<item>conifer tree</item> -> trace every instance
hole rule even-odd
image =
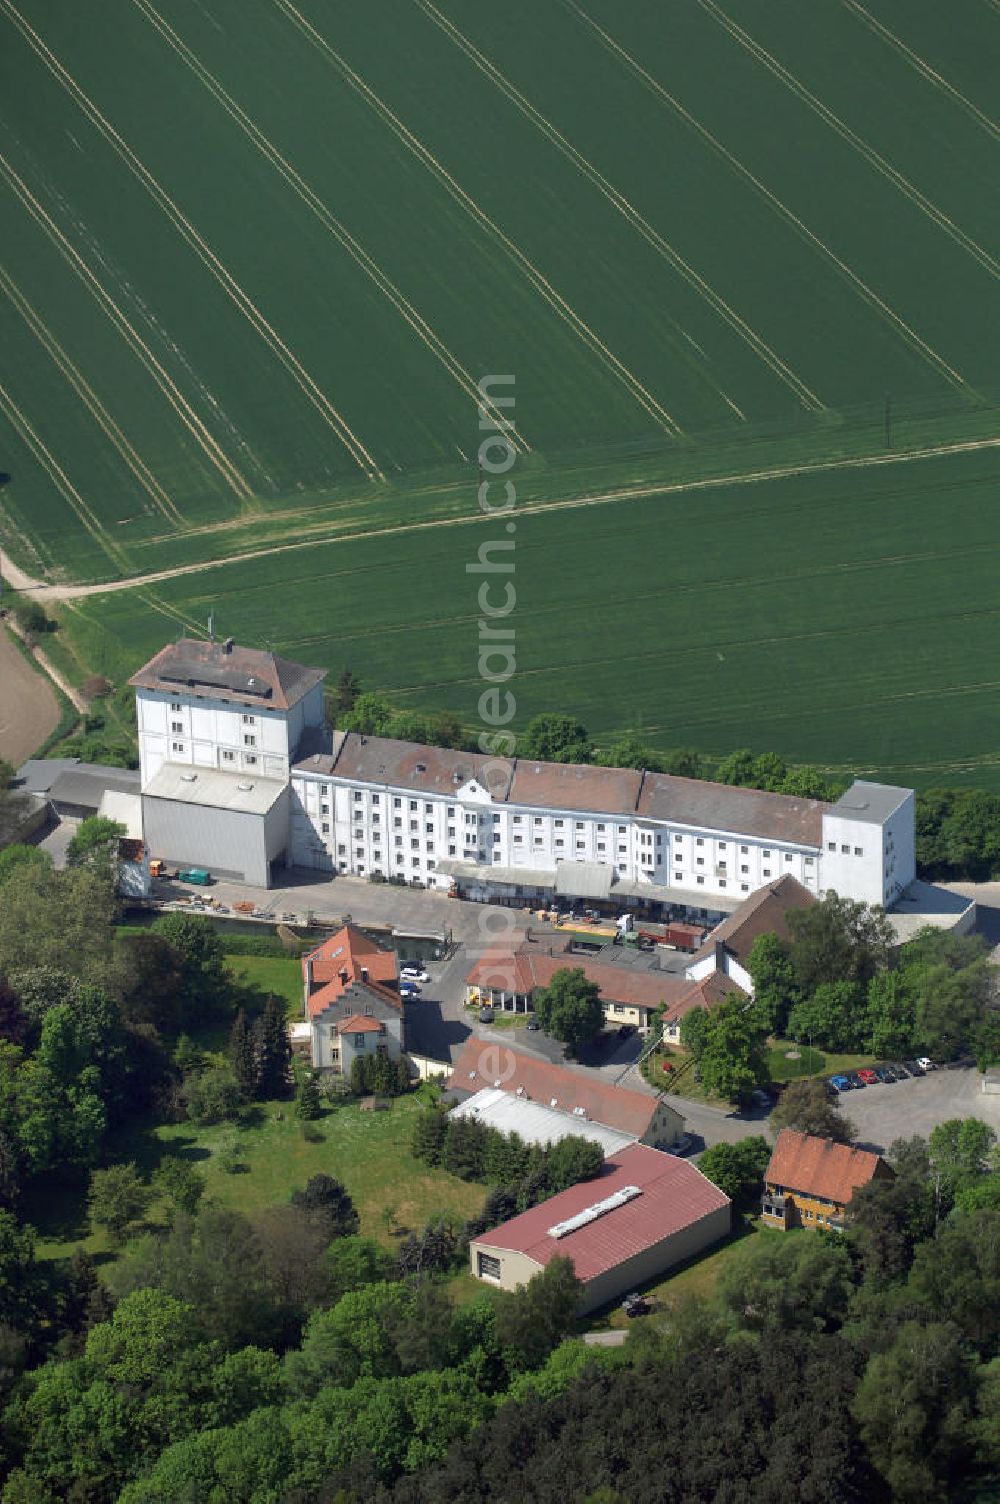
[[[229,1047],[229,1057],[232,1071],[245,1097],[249,1100],[256,1097],[260,1079],[259,1062],[252,1029],[247,1020],[244,1009],[240,1009],[235,1016],[230,1032]]]
[[[295,1104],[295,1114],[301,1121],[311,1121],[320,1117],[322,1113],[322,1104],[320,1095],[318,1077],[311,1071],[302,1077],[297,1088]]]

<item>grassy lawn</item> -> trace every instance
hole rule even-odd
[[[760,1223],[742,1217],[738,1227],[730,1237],[707,1252],[685,1262],[654,1283],[639,1287],[652,1304],[651,1318],[661,1317],[682,1298],[710,1298],[722,1271],[731,1260],[738,1246],[757,1233]],[[642,1318],[628,1319],[618,1303],[588,1323],[588,1329],[606,1327],[614,1328],[629,1327]]]
[[[831,1075],[840,1072],[850,1072],[871,1064],[875,1057],[867,1054],[848,1054],[828,1053],[788,1040],[774,1039],[769,1050],[769,1063],[770,1079],[777,1082],[793,1080],[816,1075]],[[788,1058],[788,1050],[799,1051],[798,1058]]]
[[[690,1101],[702,1103],[728,1112],[733,1107],[731,1103],[707,1091],[695,1078],[688,1054],[677,1046],[667,1046],[665,1050],[655,1050],[640,1067],[646,1080],[654,1087]],[[664,1072],[662,1066],[666,1061],[673,1065],[672,1072]]]
[[[492,1020],[487,1027],[501,1029],[514,1029],[518,1027],[524,1027],[529,1016],[524,1013],[502,1012],[496,1011]],[[478,1009],[473,1009],[469,1012],[474,1018],[478,1013]]]
[[[323,1171],[343,1182],[352,1197],[361,1218],[361,1231],[391,1246],[401,1230],[417,1229],[440,1210],[464,1218],[479,1210],[486,1193],[484,1187],[467,1183],[417,1162],[407,1150],[413,1120],[422,1108],[419,1098],[397,1098],[385,1112],[367,1113],[356,1103],[331,1110],[317,1125],[324,1136],[319,1144],[305,1141],[290,1102],[266,1102],[249,1111],[247,1124],[239,1130],[229,1123],[201,1129],[189,1123],[135,1127],[108,1144],[108,1160],[133,1160],[146,1178],[165,1158],[176,1156],[197,1164],[207,1178],[206,1195],[231,1208],[250,1213],[288,1200],[292,1190],[303,1186],[311,1174]],[[65,1258],[81,1247],[98,1256],[115,1256],[105,1234],[88,1232],[84,1190],[25,1208],[25,1217],[38,1228],[40,1258]],[[228,1174],[217,1160],[220,1147],[237,1136],[246,1156],[246,1172]],[[149,1215],[150,1224],[164,1221],[163,1208],[154,1203]],[[394,1234],[387,1229],[387,1209],[394,1209]]]
[[[226,955],[225,961],[236,976],[264,991],[275,993],[286,1000],[288,1017],[298,1019],[302,1016],[303,985],[300,959],[293,957],[260,957],[240,955]]]

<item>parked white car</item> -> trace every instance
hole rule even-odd
[[[933,1061],[927,1057],[917,1057],[917,1063],[925,1072],[936,1069]]]
[[[429,983],[431,979],[428,973],[417,966],[411,965],[404,965],[400,970],[400,979],[405,982],[419,983],[424,984]]]

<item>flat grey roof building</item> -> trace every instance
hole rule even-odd
[[[830,815],[880,825],[912,795],[912,790],[899,787],[858,780],[827,810]]]
[[[243,773],[166,763],[156,773],[144,791],[144,797],[173,800],[185,804],[259,815],[266,813],[284,793],[287,785],[281,780],[252,777]]]

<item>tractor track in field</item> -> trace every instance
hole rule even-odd
[[[144,588],[182,576],[201,574],[230,565],[336,542],[349,543],[431,530],[490,523],[489,517],[477,512],[468,515],[402,523],[350,532],[310,532],[309,537],[246,550],[221,559],[201,561],[111,581],[76,585],[50,584],[30,576],[0,548],[0,574],[10,586],[43,602],[68,603],[91,596]],[[670,483],[661,482],[523,505],[518,508],[518,516],[535,516],[543,514],[740,485],[750,486],[795,477],[915,462],[957,454],[1000,448],[1000,436],[890,453],[773,467],[769,469]]]

